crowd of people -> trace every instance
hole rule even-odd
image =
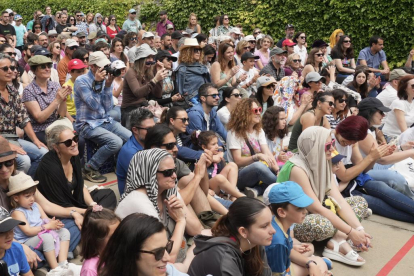
[[[186,29],[178,30],[165,11],[160,11],[155,33],[137,18],[137,10],[131,7],[126,18],[74,11],[72,16],[65,7],[54,13],[48,5],[44,11],[37,9],[25,27],[21,14],[9,9],[2,11],[0,25],[0,208],[0,259],[7,263],[9,275],[33,276],[33,271],[48,271],[49,275],[179,275],[332,275],[333,260],[353,266],[363,266],[366,261],[361,255],[371,247],[372,236],[363,228],[363,220],[374,214],[405,222],[414,223],[414,176],[411,168],[414,156],[414,98],[413,49],[403,67],[390,70],[384,48],[385,39],[377,35],[367,38],[368,46],[356,53],[350,36],[341,29],[333,30],[329,42],[316,38],[311,44],[303,30],[296,30],[292,23],[285,26],[285,37],[278,40],[256,28],[250,33],[244,32],[241,23],[231,27],[229,15],[225,14],[214,18],[214,28],[209,30],[198,22],[196,14],[190,13]],[[108,179],[101,171],[108,166],[115,170],[120,198],[111,190],[95,185],[87,189],[84,182],[105,183]],[[315,256],[312,242],[328,240],[321,256]],[[68,262],[80,253],[83,262],[81,266]]]

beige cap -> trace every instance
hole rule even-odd
[[[20,172],[20,173],[16,175],[9,178],[9,191],[6,196],[11,196],[18,193],[37,185],[40,181],[34,181],[30,176],[25,174],[24,172]]]
[[[390,72],[389,81],[390,81],[409,75],[402,69],[395,69]]]
[[[107,65],[111,64],[110,60],[107,57],[102,51],[98,51],[91,53],[89,57],[89,65],[95,64],[96,65],[100,68],[102,68],[106,66]]]

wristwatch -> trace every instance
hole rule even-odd
[[[73,217],[73,213],[76,213],[76,210],[71,210],[70,212],[70,216]]]
[[[306,264],[306,268],[309,269],[310,268],[309,264],[312,263],[314,263],[316,266],[317,264],[315,261],[311,260],[309,260]]]

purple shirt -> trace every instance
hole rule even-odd
[[[42,89],[36,84],[34,79],[24,90],[22,99],[23,103],[32,101],[36,101],[39,105],[41,110],[42,111],[48,107],[53,101],[56,97],[57,92],[61,87],[59,83],[50,81],[47,82],[47,93],[44,93]],[[38,123],[29,111],[29,117],[31,121],[34,132],[39,132],[44,131],[51,124],[58,119],[58,113],[56,108],[51,115],[46,121],[42,123]]]
[[[165,24],[162,22],[158,22],[157,25],[156,29],[157,33],[157,35],[161,37],[161,36],[167,32],[166,27],[169,23],[170,24],[174,26],[172,22],[167,19],[165,23]]]
[[[92,258],[91,258],[84,261],[80,274],[80,276],[97,276],[97,266],[99,261],[99,257],[97,256]]]

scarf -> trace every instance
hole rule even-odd
[[[77,185],[72,194],[60,160],[57,154],[53,149],[43,156],[35,175],[34,179],[39,181],[38,189],[49,201],[62,207],[69,207],[88,208],[85,202],[83,193],[84,183],[82,176],[81,167],[79,156],[72,157],[70,161],[72,165]]]
[[[329,45],[332,50],[333,48],[336,44],[336,35],[339,33],[343,33],[344,35],[344,31],[340,29],[336,29],[331,35],[330,37],[330,41]]]
[[[299,137],[297,144],[298,146],[298,154],[289,159],[290,162],[304,170],[308,177],[313,191],[319,200],[323,202],[325,194],[329,193],[332,179],[332,166],[331,161],[326,159],[325,150],[326,139],[331,136],[331,131],[323,127],[317,126],[313,126],[304,130]]]
[[[120,202],[130,193],[135,190],[139,188],[145,187],[148,197],[157,211],[158,215],[160,215],[160,211],[158,205],[157,199],[158,195],[158,191],[157,172],[160,162],[163,158],[167,156],[171,156],[167,151],[160,149],[156,148],[154,149],[144,150],[136,153],[131,160],[129,166],[127,174],[126,185],[125,191],[123,195],[118,202]],[[166,191],[166,198],[168,198],[172,195],[177,195],[177,179],[175,187]]]

